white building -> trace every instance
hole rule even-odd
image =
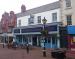
[[[50,48],[60,48],[60,44],[59,33],[59,27],[61,24],[60,15],[61,17],[60,12],[60,5],[59,1],[45,5],[35,8],[28,10],[23,9],[26,11],[17,14],[17,26],[18,27],[14,28],[14,34],[15,38],[18,43],[29,43],[34,46],[43,46],[43,43],[44,43],[45,43],[45,47]],[[41,32],[43,28],[42,19],[44,19],[44,16],[46,18],[47,22],[45,26],[45,29],[47,29],[49,33],[48,37],[44,40],[44,42],[43,41],[42,38],[43,40],[43,38],[40,32]]]

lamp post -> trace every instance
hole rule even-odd
[[[42,19],[43,25],[43,33],[44,31],[43,36],[43,47],[44,45],[43,50],[43,56],[46,57],[46,53],[45,42],[45,36],[46,32],[45,31],[45,27],[47,20],[46,21],[45,16],[43,20]]]

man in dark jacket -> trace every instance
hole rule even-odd
[[[29,52],[29,44],[27,44],[26,47],[27,55]]]

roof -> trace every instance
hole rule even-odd
[[[43,12],[52,10],[60,8],[60,4],[59,1],[56,1],[56,2],[48,4],[35,8],[27,10],[25,11],[27,12],[22,13],[18,13],[16,14],[17,18],[25,16],[32,14],[40,13]]]

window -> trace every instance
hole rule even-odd
[[[68,15],[66,16],[67,20],[67,25],[72,25],[72,15]]]
[[[29,39],[29,42],[31,42],[31,39]]]
[[[50,43],[50,39],[48,39],[48,43]]]
[[[34,22],[34,15],[30,15],[30,18],[28,18],[28,22],[29,24],[33,24]]]
[[[71,7],[71,0],[65,0],[66,2],[66,7]]]
[[[41,16],[36,17],[38,18],[38,23],[41,23]]]
[[[52,44],[55,44],[57,42],[55,40],[57,39],[53,36],[52,39]]]
[[[34,22],[34,18],[28,18],[28,22],[29,24],[33,24]]]
[[[52,21],[55,22],[57,21],[57,13],[52,13]]]
[[[21,20],[18,20],[18,25],[21,26]]]

